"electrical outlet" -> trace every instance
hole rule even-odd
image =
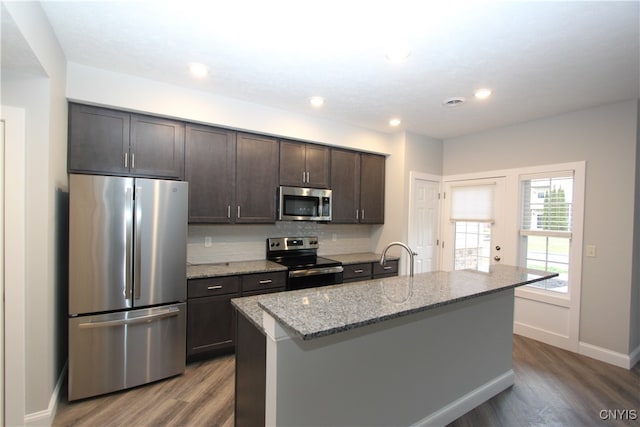
[[[596,257],[596,246],[594,245],[587,245],[586,248],[586,256],[589,257]]]
[[[206,236],[204,239],[204,246],[207,247],[207,248],[212,246],[212,237],[210,236]]]

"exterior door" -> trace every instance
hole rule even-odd
[[[417,254],[414,258],[414,270],[415,274],[439,270],[438,246],[439,240],[439,205],[440,183],[438,178],[422,174],[416,174],[411,172],[411,191],[409,229],[408,233],[409,239],[409,245]]]
[[[491,265],[502,262],[505,256],[514,256],[505,252],[505,230],[504,217],[505,177],[493,177],[484,179],[462,180],[445,182],[444,189],[443,239],[441,243],[443,250],[443,270],[473,269],[487,272]]]

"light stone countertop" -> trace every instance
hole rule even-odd
[[[232,304],[262,330],[262,312],[258,309],[263,309],[272,316],[285,328],[301,339],[308,340],[427,310],[493,293],[557,276],[557,273],[549,273],[504,265],[492,266],[489,273],[467,270],[448,272],[434,272],[417,274],[413,279],[408,276],[402,276],[308,289],[261,295],[257,297],[233,299]]]
[[[277,263],[265,260],[254,260],[250,261],[245,261],[207,264],[187,264],[187,279],[191,279],[211,277],[236,275],[241,274],[261,273],[268,272],[287,271],[286,267]]]

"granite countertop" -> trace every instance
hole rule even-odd
[[[308,340],[427,310],[557,276],[556,274],[503,265],[492,266],[489,273],[467,270],[444,272],[421,273],[412,278],[408,276],[393,277],[339,285],[262,295],[254,299],[233,299],[232,303],[255,324],[262,329],[261,308],[273,316],[282,326],[303,340]]]
[[[344,265],[364,263],[373,262],[377,262],[380,260],[381,254],[377,254],[372,252],[367,252],[363,253],[344,254],[328,255],[321,255],[334,260],[339,261]],[[386,260],[398,260],[400,257],[388,255]]]
[[[288,270],[285,266],[266,260],[254,260],[250,261],[245,261],[207,264],[187,264],[187,279],[203,278],[210,277],[257,273],[284,271]]]

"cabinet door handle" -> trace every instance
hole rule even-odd
[[[302,182],[305,183],[306,183],[306,173],[304,170],[302,173]]]
[[[357,269],[359,270],[354,270],[354,273],[359,274],[363,273],[365,271],[361,269]]]
[[[237,207],[237,218],[240,218],[241,216],[241,208],[239,204]]]
[[[221,285],[216,285],[212,286],[208,286],[207,289],[210,290],[218,290],[223,288],[223,286]]]
[[[308,170],[306,173],[306,182],[309,183],[310,183],[310,173]]]
[[[132,153],[131,156],[131,169],[135,169],[135,153]]]
[[[355,219],[358,220],[359,220],[359,209],[356,209],[355,214]]]
[[[228,205],[227,214],[227,218],[230,219],[231,217],[231,207],[232,206]]]
[[[386,270],[390,270],[394,267],[390,266],[384,266],[383,269]]]
[[[273,282],[271,279],[266,279],[265,280],[261,280],[260,279],[259,284],[269,284]]]
[[[361,220],[365,220],[365,211],[363,208],[362,211]]]
[[[125,152],[124,155],[124,168],[128,168],[128,152]]]

